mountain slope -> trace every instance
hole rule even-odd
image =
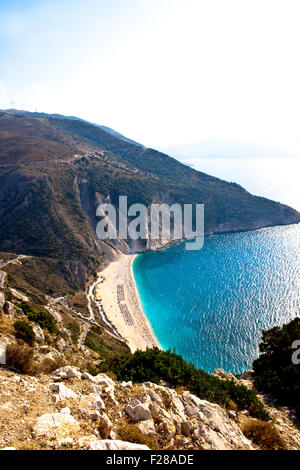
[[[236,184],[228,183],[195,170],[160,152],[142,147],[120,139],[98,127],[82,120],[29,113],[0,112],[0,218],[1,222],[0,237],[0,250],[58,259],[62,264],[73,263],[80,274],[80,286],[89,274],[93,273],[108,255],[110,247],[96,239],[95,228],[97,222],[96,211],[99,201],[108,197],[117,206],[119,195],[128,195],[128,204],[139,202],[149,206],[152,202],[205,203],[205,227],[206,233],[255,229],[268,226],[300,222],[300,216],[298,212],[284,205],[259,197],[253,196]],[[133,244],[128,240],[129,251],[146,249],[145,243]]]

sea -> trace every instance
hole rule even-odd
[[[253,360],[258,357],[262,331],[281,325],[300,315],[300,224],[268,228],[254,231],[213,235],[205,238],[204,247],[198,251],[189,251],[185,249],[185,243],[177,243],[159,252],[147,252],[136,256],[133,265],[133,271],[142,307],[162,348],[174,350],[186,360],[210,373],[219,368],[237,374],[251,368]]]

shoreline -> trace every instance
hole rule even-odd
[[[117,259],[104,268],[99,275],[101,281],[95,287],[95,300],[101,305],[107,319],[113,326],[116,331],[126,342],[132,353],[138,349],[144,350],[155,347],[161,348],[148,319],[142,307],[134,277],[133,270],[133,261],[137,255],[130,255],[120,254]]]

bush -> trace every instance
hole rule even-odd
[[[121,440],[134,443],[148,446],[152,451],[159,448],[157,441],[152,437],[144,435],[139,429],[136,424],[129,424],[124,422],[123,424],[120,424],[117,430],[118,436]]]
[[[101,356],[99,357],[106,357],[108,356],[110,352],[107,347],[104,346],[98,333],[98,329],[91,328],[87,334],[84,344],[91,349],[96,352]]]
[[[33,345],[35,341],[35,335],[32,328],[28,322],[19,320],[14,323],[14,328],[16,332],[15,337],[16,335],[16,338],[21,340],[28,344],[29,346],[33,346]]]
[[[15,371],[23,374],[27,374],[34,375],[36,371],[33,363],[33,358],[34,352],[33,348],[29,347],[28,345],[24,344],[13,343],[7,346],[6,351],[6,365]]]
[[[21,303],[20,307],[26,315],[30,321],[37,323],[42,329],[47,329],[51,333],[57,333],[58,329],[56,322],[53,316],[46,310],[40,307],[34,307],[27,303]]]
[[[150,381],[158,384],[162,379],[174,387],[183,386],[200,398],[229,407],[233,400],[240,410],[247,409],[251,415],[266,421],[270,419],[268,414],[265,410],[263,405],[253,390],[248,390],[245,386],[239,385],[232,381],[225,381],[211,375],[187,362],[179,355],[174,352],[168,351],[163,351],[157,348],[153,348],[145,351],[137,351],[133,354],[128,353],[124,353],[107,361],[101,365],[101,372],[113,371],[116,375],[118,380],[125,381],[141,382]]]
[[[282,404],[293,406],[297,409],[297,414],[300,415],[299,399],[300,391],[300,365],[293,364],[292,359],[292,355],[294,351],[292,347],[293,342],[300,339],[300,318],[296,318],[287,324],[280,327],[275,327],[269,330],[263,332],[260,346],[261,356],[253,362],[254,378],[255,387],[259,390],[265,393],[269,393],[274,397]]]
[[[76,344],[78,343],[78,341],[80,334],[80,328],[78,324],[74,322],[71,322],[67,324],[66,327],[71,333],[71,338],[73,343]]]
[[[286,448],[285,444],[282,439],[279,433],[276,429],[272,423],[267,423],[260,420],[252,420],[246,422],[242,427],[243,434],[257,445],[263,450],[285,450]]]

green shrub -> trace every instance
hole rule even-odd
[[[58,330],[57,324],[53,316],[46,310],[40,307],[36,307],[31,305],[27,303],[21,303],[20,307],[26,315],[30,321],[37,323],[41,328],[46,329],[51,333],[55,334]]]
[[[293,406],[297,409],[297,413],[300,417],[299,395],[300,397],[300,365],[293,364],[292,359],[293,350],[292,345],[295,340],[300,340],[300,318],[297,318],[286,324],[281,327],[275,327],[269,330],[263,332],[260,346],[261,356],[253,362],[254,378],[255,387],[259,390],[265,393],[269,393],[274,397],[282,404]]]
[[[21,340],[28,344],[30,346],[34,345],[35,339],[35,335],[32,328],[28,322],[20,320],[19,320],[14,323],[14,328],[16,332],[15,337],[16,335],[16,338]]]
[[[107,347],[104,346],[97,332],[92,328],[87,334],[84,345],[96,352],[102,357],[104,357],[108,356],[110,352]]]
[[[170,350],[164,351],[157,348],[153,348],[145,351],[137,351],[133,354],[128,353],[124,353],[107,361],[101,365],[102,372],[113,371],[119,380],[138,382],[139,383],[147,381],[158,383],[163,380],[175,387],[179,386],[184,386],[201,399],[206,399],[224,406],[230,406],[231,401],[235,402],[239,410],[247,409],[251,415],[266,421],[270,419],[261,402],[254,391],[230,381],[225,381],[211,375],[187,362],[180,356]]]
[[[71,338],[73,343],[76,344],[77,344],[80,334],[80,328],[78,324],[74,322],[71,322],[67,324],[66,327],[71,333]]]

